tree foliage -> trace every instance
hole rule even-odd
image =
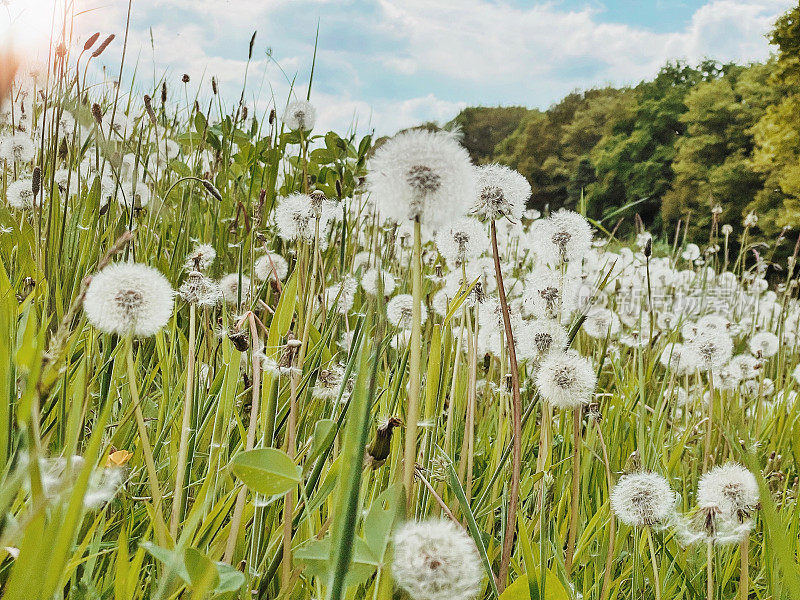
[[[705,60],[694,66],[680,61],[666,63],[655,77],[631,87],[606,87],[573,92],[547,109],[470,107],[464,110],[448,126],[458,125],[463,135],[463,141],[476,163],[499,162],[514,167],[527,177],[533,188],[532,206],[539,209],[576,208],[581,197],[588,216],[598,220],[608,217],[625,232],[632,228],[636,212],[651,231],[669,237],[678,223],[689,224],[689,236],[700,242],[707,238],[714,206],[722,207],[719,223],[739,223],[752,210],[759,216],[758,234],[772,237],[800,221],[800,6],[778,18],[769,39],[777,51],[767,62],[741,65]]]

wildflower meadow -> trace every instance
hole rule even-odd
[[[99,70],[109,47],[126,45],[126,29],[73,39],[66,19],[45,61],[33,66],[6,50],[0,60],[0,593],[5,600],[198,598],[476,600],[800,600],[800,400],[800,309],[796,246],[755,239],[760,213],[725,221],[721,197],[697,221],[651,232],[632,202],[615,210],[632,232],[624,235],[587,212],[583,193],[573,208],[539,204],[527,176],[501,163],[474,164],[458,130],[413,128],[387,138],[319,129],[312,83],[258,109],[222,96],[214,78],[186,75],[149,82],[112,63]],[[787,226],[780,241],[797,235]]]

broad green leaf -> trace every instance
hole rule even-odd
[[[282,495],[297,486],[301,481],[301,470],[285,452],[275,448],[261,448],[240,453],[234,457],[230,464],[231,471],[252,490],[267,496]]]
[[[195,590],[204,591],[215,588],[219,580],[219,575],[213,561],[199,551],[193,548],[187,548],[184,553],[184,562],[189,578],[191,585]]]
[[[503,593],[499,596],[499,600],[531,600],[529,589],[529,584],[528,575],[524,574],[509,585]],[[570,597],[558,578],[553,572],[548,570],[546,577],[545,597],[544,600],[570,600]]]
[[[322,540],[311,540],[296,550],[295,557],[298,561],[306,565],[306,569],[309,575],[315,576],[326,582],[330,579],[334,566],[334,560],[331,556],[331,538],[327,537]],[[362,538],[356,537],[353,543],[353,556],[344,581],[348,587],[358,585],[367,580],[378,568],[379,562],[372,553],[368,545]]]
[[[368,514],[364,520],[363,528],[365,541],[378,561],[382,563],[391,538],[392,527],[400,511],[402,502],[402,486],[400,482],[396,482],[382,493],[373,503]]]

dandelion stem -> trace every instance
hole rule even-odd
[[[175,485],[170,528],[170,533],[173,538],[177,538],[177,531],[183,508],[185,474],[188,455],[188,445],[191,421],[192,399],[194,384],[195,351],[196,335],[196,303],[190,303],[190,316],[188,344],[187,373],[181,430],[178,454]]]
[[[490,224],[491,238],[497,284],[506,337],[512,383],[512,421],[513,425],[512,468],[512,473],[505,533],[499,571],[499,588],[502,593],[506,584],[513,545],[515,528],[517,521],[516,513],[519,496],[519,491],[521,467],[521,401],[519,375],[514,340],[501,269],[495,221]]]
[[[707,585],[707,600],[714,600],[714,590],[713,567],[713,540],[709,539],[706,548],[706,563]]]
[[[740,571],[739,594],[740,600],[748,600],[749,596],[749,533],[746,533],[740,543]]]
[[[419,397],[421,385],[420,377],[421,369],[421,305],[422,299],[421,228],[419,219],[414,220],[414,238],[412,258],[412,325],[410,341],[408,403],[406,415],[406,434],[404,452],[404,485],[406,493],[407,515],[411,512],[414,502],[413,485],[417,450],[416,445]]]
[[[261,362],[256,358],[256,354],[261,351],[261,342],[259,337],[254,315],[251,311],[248,316],[252,341],[251,350],[252,374],[252,396],[250,416],[245,445],[245,451],[251,450],[254,446],[259,407],[261,383]],[[239,531],[243,515],[247,493],[247,488],[242,486],[237,496],[225,551],[223,561],[230,564],[233,558]],[[291,522],[291,516],[288,521]]]
[[[655,600],[661,600],[661,590],[659,570],[655,549],[652,537],[652,532],[650,527],[646,527],[646,532],[650,554],[651,561],[653,572],[655,592]]]
[[[136,380],[132,338],[128,336],[126,343],[126,355],[128,384],[134,408],[135,417],[153,500],[155,517],[154,529],[158,544],[163,547],[167,547],[166,526],[162,512],[162,493],[158,481],[158,477],[152,450],[149,440],[140,401]]]
[[[609,535],[609,546],[607,552],[604,570],[603,584],[600,599],[607,600],[610,588],[616,535],[616,520],[613,510],[610,510]],[[610,493],[614,485],[607,448],[602,431],[599,420],[595,420],[595,424],[601,448],[606,475],[608,490]]]
[[[581,437],[582,409],[579,407],[573,411],[573,441],[572,482],[568,539],[565,563],[565,568],[568,575],[572,572],[577,530],[578,526],[580,491],[580,457]]]

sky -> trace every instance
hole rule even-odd
[[[466,106],[522,105],[544,109],[571,91],[605,85],[628,85],[653,76],[668,59],[683,59],[694,62],[706,57],[727,61],[747,62],[766,59],[771,49],[765,36],[777,16],[794,5],[792,0],[194,0],[133,0],[127,58],[128,80],[135,65],[138,83],[146,88],[165,74],[173,88],[185,72],[205,90],[212,75],[218,79],[223,97],[233,104],[239,99],[247,67],[246,105],[262,112],[275,105],[280,113],[291,91],[298,97],[306,98],[318,26],[319,34],[311,98],[318,111],[318,129],[386,133],[429,120],[447,122]],[[51,29],[53,6],[74,2],[74,35],[80,43],[96,30],[118,36],[101,60],[118,69],[128,5],[127,0],[0,0],[0,44],[11,39],[16,47],[35,55]],[[253,59],[247,68],[248,43],[256,30]]]

